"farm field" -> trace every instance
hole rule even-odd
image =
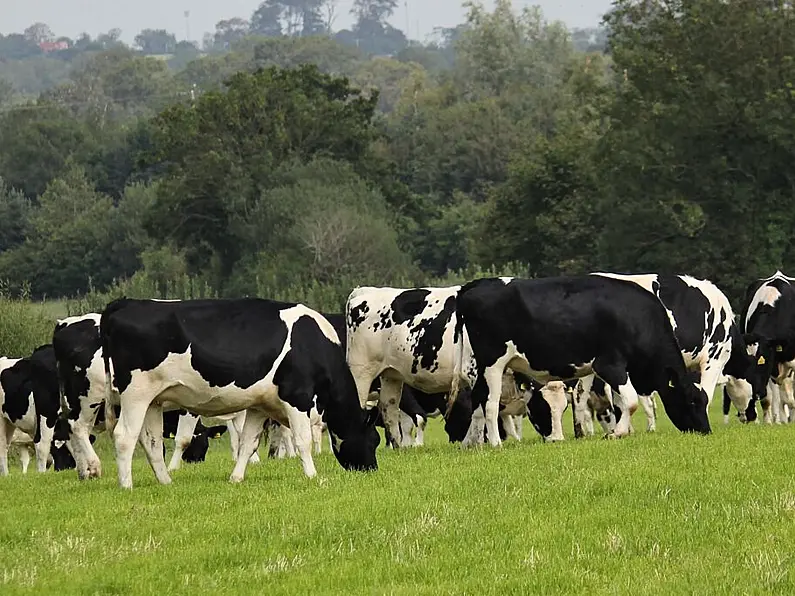
[[[795,482],[788,450],[795,437],[795,426],[722,425],[719,400],[714,400],[711,411],[715,433],[708,437],[680,435],[661,413],[658,433],[649,436],[641,412],[633,418],[637,434],[621,441],[572,440],[569,410],[566,442],[544,445],[526,421],[523,444],[507,442],[502,449],[463,450],[448,444],[439,420],[430,421],[426,447],[397,452],[379,448],[379,471],[371,474],[344,473],[327,449],[316,460],[319,478],[305,480],[297,460],[267,460],[250,467],[244,484],[232,485],[226,480],[232,468],[227,435],[213,442],[206,462],[176,471],[172,486],[158,486],[139,448],[136,452],[133,492],[117,488],[111,443],[106,435],[97,441],[105,472],[101,480],[79,483],[74,472],[22,475],[15,459],[10,477],[0,480],[0,592],[4,594],[180,594],[184,593],[297,594],[572,594],[791,593],[795,588],[793,545],[795,541]]]

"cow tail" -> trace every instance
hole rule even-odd
[[[110,334],[108,328],[110,324],[109,319],[110,314],[124,304],[125,299],[123,298],[110,303],[102,314],[100,321],[100,341],[101,345],[103,362],[105,371],[105,427],[107,432],[112,436],[117,420],[116,413],[113,406],[112,393],[112,380],[110,354]]]
[[[453,368],[451,384],[451,388],[448,397],[447,409],[444,416],[447,419],[457,397],[460,387],[461,378],[463,374],[464,340],[463,319],[458,314],[454,329],[453,362]]]

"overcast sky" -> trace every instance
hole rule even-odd
[[[22,32],[30,23],[43,22],[49,25],[56,35],[63,35],[73,38],[86,31],[93,36],[117,27],[122,30],[122,39],[130,44],[138,32],[145,28],[163,28],[175,33],[178,39],[186,38],[186,20],[183,15],[184,11],[190,11],[189,23],[191,39],[200,41],[204,32],[213,31],[216,21],[236,16],[248,18],[262,0],[0,0],[0,33]],[[437,26],[449,27],[462,22],[464,15],[462,0],[408,0],[410,30],[409,37],[423,39]],[[574,27],[594,26],[611,4],[611,0],[514,0],[514,7],[536,4],[540,5],[549,20],[559,19]],[[337,0],[338,17],[334,24],[334,29],[346,28],[352,23],[348,12],[354,0]],[[400,6],[392,19],[392,24],[405,31],[407,22],[404,0],[399,0]],[[491,8],[493,1],[487,0],[483,3]]]

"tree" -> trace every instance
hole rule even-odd
[[[274,172],[287,160],[304,161],[321,154],[356,164],[364,160],[374,132],[371,124],[378,96],[365,97],[343,78],[324,75],[314,66],[305,65],[295,69],[268,68],[252,74],[239,72],[228,81],[226,92],[210,91],[203,94],[192,107],[175,105],[157,116],[153,160],[168,165],[168,176],[160,187],[149,227],[154,236],[186,250],[186,257],[194,271],[207,266],[215,254],[228,272],[244,250],[232,227],[236,220],[245,221],[264,191],[274,183]]]
[[[36,55],[40,55],[42,51],[37,43],[20,34],[11,34],[4,37],[0,34],[0,59],[9,60],[20,60]]]
[[[12,84],[4,78],[0,78],[0,108],[7,104],[11,102],[14,95],[14,88]]]
[[[398,0],[354,0],[353,5],[350,12],[355,16],[357,23],[362,23],[368,21],[384,25],[389,17],[391,17],[398,5]]]
[[[795,135],[790,124],[795,114],[792,86],[795,75],[795,39],[791,34],[794,16],[789,3],[782,0],[763,4],[750,0],[727,3],[720,0],[673,0],[663,3],[620,0],[607,20],[612,56],[618,77],[616,98],[609,111],[610,125],[599,150],[607,184],[604,209],[610,213],[614,231],[599,242],[605,266],[662,271],[684,271],[708,277],[737,297],[750,279],[764,276],[787,263],[793,252],[793,210],[781,207],[795,202],[795,174],[790,166],[795,158]]]
[[[235,17],[230,19],[219,21],[216,25],[214,39],[214,43],[217,48],[227,48],[247,35],[249,30],[249,23],[244,19]]]
[[[70,117],[67,113],[57,107],[44,104],[29,103],[18,107],[0,116],[0,137],[3,141],[0,145],[0,176],[11,186],[20,190],[32,198],[42,193],[50,181],[60,175],[71,156],[82,156],[94,148],[94,141],[86,126]]]
[[[55,38],[54,34],[46,23],[37,22],[26,28],[23,34],[26,39],[38,45],[44,42],[50,42]]]
[[[23,193],[8,186],[4,179],[0,178],[0,253],[11,249],[23,243],[32,209],[32,203]]]
[[[0,254],[0,275],[18,284],[30,280],[33,295],[63,296],[87,291],[92,280],[98,287],[106,287],[115,277],[130,275],[140,265],[139,254],[146,237],[136,230],[136,220],[132,202],[124,212],[118,212],[109,198],[94,190],[81,168],[70,165],[59,178],[52,181],[39,199],[39,206],[31,215],[29,229],[24,243]],[[117,243],[123,238],[128,250],[119,250]]]
[[[264,0],[258,7],[252,15],[250,23],[250,32],[257,35],[272,37],[278,37],[282,35],[282,25],[281,21],[283,9],[282,3],[277,0]]]
[[[144,54],[164,54],[173,53],[177,47],[176,37],[171,33],[163,29],[143,29],[135,38],[135,42]]]

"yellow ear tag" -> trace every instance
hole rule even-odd
[[[214,438],[219,438],[221,436],[220,433],[216,433],[214,436]]]
[[[520,385],[520,390],[522,391],[526,391],[527,387],[526,388],[526,384],[522,383]]]
[[[674,388],[674,385],[672,381],[670,379],[668,385],[670,388]]]
[[[776,346],[776,352],[781,352],[783,351],[783,347],[781,345],[777,345],[779,346]]]
[[[757,362],[758,365],[762,365],[765,364],[766,361],[764,357],[760,355],[760,356]]]

